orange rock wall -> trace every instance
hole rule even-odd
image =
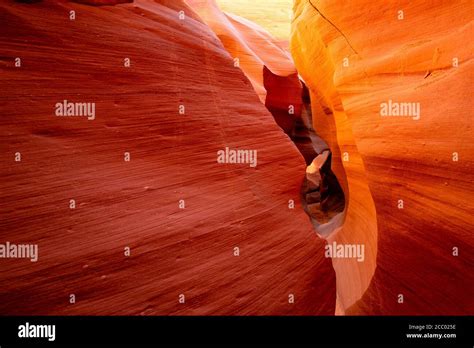
[[[311,90],[314,124],[318,132],[330,145],[334,158],[333,169],[349,197],[345,224],[328,239],[344,243],[365,243],[366,260],[362,263],[333,260],[337,279],[338,313],[361,314],[465,314],[474,312],[473,294],[474,290],[473,265],[474,227],[473,210],[474,177],[473,172],[474,150],[472,82],[473,76],[472,1],[400,1],[396,2],[305,0],[295,0],[291,50],[297,69]],[[421,112],[418,121],[412,117],[381,117],[380,104],[388,101],[421,103]],[[458,248],[460,256],[453,256],[453,248]],[[458,153],[459,161],[453,161],[453,153]],[[403,303],[399,303],[399,295],[403,295]],[[400,199],[404,209],[399,209]]]

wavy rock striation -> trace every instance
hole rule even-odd
[[[39,260],[0,259],[0,314],[174,314],[191,315],[226,314],[333,314],[335,306],[335,280],[331,262],[324,257],[324,241],[316,236],[298,200],[305,162],[287,136],[282,132],[255,93],[247,77],[237,68],[217,37],[183,1],[157,1],[135,0],[133,4],[100,7],[54,1],[32,4],[4,2],[0,5],[0,21],[10,25],[0,27],[2,90],[1,147],[4,155],[2,163],[1,240],[19,243],[34,243],[39,245]],[[258,164],[255,169],[246,164],[217,164],[216,152],[225,148],[257,150]],[[55,116],[55,105],[64,101],[95,103],[95,119]],[[75,21],[69,18],[70,9],[76,11]],[[295,209],[289,209],[289,200],[295,200]],[[76,303],[70,304],[70,294],[75,294]],[[21,161],[15,161],[17,153],[21,153]],[[130,256],[123,254],[129,246]]]
[[[217,3],[213,0],[188,0],[187,2],[215,33],[234,60],[234,64],[242,69],[251,82],[255,90],[264,104],[267,92],[264,86],[264,67],[270,70],[273,74],[284,77],[284,76],[295,75],[294,79],[299,84],[294,65],[288,52],[280,46],[278,42],[264,29],[258,25],[246,19],[231,13],[222,12]],[[301,85],[299,87],[301,91]]]
[[[333,154],[332,168],[343,188],[347,200],[345,220],[341,227],[328,237],[329,243],[365,245],[365,258],[363,262],[352,259],[332,258],[337,280],[337,313],[362,314],[467,314],[473,312],[474,277],[471,271],[474,240],[472,233],[474,229],[473,210],[474,178],[473,174],[474,146],[471,88],[473,65],[472,24],[472,3],[468,1],[441,2],[405,1],[383,3],[364,0],[349,2],[295,0],[291,50],[298,70],[311,92],[313,123],[316,130],[328,144]],[[400,107],[414,106],[405,117],[387,117],[387,107],[396,115],[396,103],[410,103]]]

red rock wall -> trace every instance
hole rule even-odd
[[[472,81],[473,76],[472,1],[404,1],[392,2],[356,1],[296,0],[291,49],[298,70],[312,92],[313,117],[316,129],[329,144],[333,153],[333,168],[349,199],[345,224],[328,239],[344,243],[363,243],[366,247],[366,260],[362,263],[333,260],[337,279],[338,313],[363,314],[472,314],[474,310],[473,296],[474,291],[473,264],[474,227],[472,198],[474,191],[473,161],[474,153]],[[380,104],[388,101],[421,103],[421,113],[418,121],[412,117],[381,117]],[[453,248],[458,248],[459,256],[453,256]],[[458,155],[459,161],[453,161],[453,152]],[[403,200],[403,209],[399,209],[399,200]],[[342,160],[346,152],[348,161]]]
[[[36,263],[21,259],[0,259],[0,314],[183,314],[333,314],[335,304],[335,281],[331,262],[324,257],[324,242],[316,236],[299,202],[299,191],[305,168],[304,160],[258,98],[245,74],[233,66],[233,61],[213,32],[181,1],[136,1],[132,4],[98,7],[51,1],[30,5],[3,1],[0,8],[0,31],[2,90],[1,95],[2,190],[0,242],[39,244],[39,259]],[[227,147],[258,150],[258,167],[216,163],[216,151]],[[65,99],[75,102],[96,102],[96,119],[55,117],[54,106]],[[296,209],[287,209],[290,198],[296,201]],[[69,304],[70,294],[76,294],[76,304]],[[185,10],[186,20],[180,21],[177,14]],[[289,294],[295,294],[295,304],[288,303]],[[70,10],[76,10],[75,21],[69,19]],[[15,67],[15,57],[21,57],[21,67]],[[15,152],[21,152],[21,162],[15,162]],[[124,162],[124,152],[129,152],[132,160]],[[76,209],[69,208],[71,198],[76,200]],[[179,114],[179,105],[185,105],[185,115]],[[124,249],[131,247],[131,256],[124,256]],[[185,209],[178,209],[181,198],[185,201]],[[124,67],[124,58],[130,58],[130,67]],[[240,256],[234,256],[234,247],[240,247]],[[184,294],[186,303],[179,303],[179,294]]]

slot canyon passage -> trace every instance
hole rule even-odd
[[[460,315],[474,313],[473,236],[474,150],[472,86],[472,1],[438,1],[222,0],[146,0],[10,1],[0,3],[2,182],[0,249],[0,314],[59,315]],[[94,103],[94,118],[56,116],[56,103]],[[255,151],[255,163],[219,163],[215,153],[229,149]],[[9,243],[37,245],[37,261],[13,256]],[[394,105],[415,114],[395,112]],[[389,112],[381,112],[382,105],[389,105]]]

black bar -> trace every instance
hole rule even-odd
[[[343,316],[337,317],[52,317],[0,317],[0,347],[6,348],[14,344],[33,344],[38,343],[51,345],[64,344],[130,344],[134,346],[142,344],[231,344],[285,344],[289,345],[302,344],[375,344],[444,345],[465,345],[471,347],[474,341],[472,316],[460,317],[438,316],[420,317],[398,317],[394,316],[378,317]],[[52,343],[46,338],[19,337],[19,327],[27,323],[37,325],[55,325],[55,338]],[[456,338],[408,338],[406,334],[455,334]],[[420,326],[416,329],[409,329],[409,325]]]

